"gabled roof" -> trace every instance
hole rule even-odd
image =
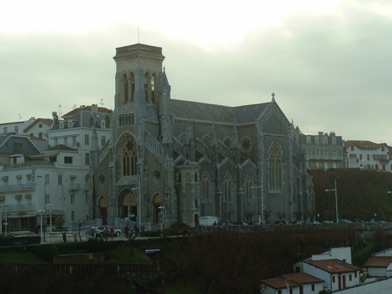
[[[392,256],[372,256],[367,260],[363,266],[364,267],[372,267],[385,268],[389,266],[392,262]]]
[[[247,123],[256,121],[265,110],[271,102],[258,104],[233,107],[211,104],[197,102],[171,99],[171,111],[175,118],[191,119],[223,123]]]
[[[87,105],[82,105],[77,108],[74,109],[67,113],[62,116],[64,118],[73,116],[79,112],[82,111],[94,111],[94,107],[96,107],[98,113],[109,113],[107,114],[113,113],[113,111],[105,107],[98,107],[94,105],[89,106],[91,105],[85,106]]]
[[[264,280],[261,281],[261,283],[272,288],[277,289],[283,289],[287,287],[287,286],[292,287],[297,287],[301,285],[310,284],[322,283],[325,281],[306,273],[301,272],[303,273],[295,273],[283,275],[282,277],[278,277]]]
[[[381,148],[382,146],[387,147],[388,147],[386,143],[375,143],[370,141],[360,140],[348,140],[344,142],[344,148],[349,148],[347,147],[355,146],[360,149],[365,150],[375,150]]]
[[[27,132],[27,130],[28,130],[35,125],[40,122],[50,127],[52,125],[53,121],[53,119],[47,118],[38,118],[36,119],[23,130],[23,132]]]
[[[340,273],[355,272],[361,269],[353,265],[337,259],[333,259],[317,260],[307,259],[302,262],[307,263],[325,271],[332,274],[336,273]]]

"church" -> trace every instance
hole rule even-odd
[[[116,64],[114,108],[112,127],[112,137],[104,147],[92,153],[93,193],[93,217],[102,218],[103,224],[114,223],[115,219],[129,220],[143,227],[155,228],[162,224],[166,226],[181,222],[195,228],[204,217],[214,217],[222,223],[242,224],[247,223],[270,223],[278,221],[313,220],[315,207],[312,177],[306,172],[304,156],[298,138],[299,130],[290,123],[277,103],[273,94],[269,102],[235,107],[172,99],[171,88],[163,64],[165,58],[160,47],[137,43],[132,45],[117,48],[114,60]]]

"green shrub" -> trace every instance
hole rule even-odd
[[[58,254],[58,250],[56,246],[51,244],[43,244],[45,245],[36,246],[35,248],[35,252],[36,256],[42,260],[47,261],[52,261],[54,256],[57,256]]]

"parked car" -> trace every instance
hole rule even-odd
[[[97,227],[92,227],[91,231],[91,235],[97,237],[104,237],[104,232],[105,228],[107,228],[109,232],[109,237],[110,235],[110,234],[113,230],[113,236],[120,237],[121,233],[121,229],[115,228],[117,227],[109,226],[99,226]]]

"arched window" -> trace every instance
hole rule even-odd
[[[135,139],[131,137],[127,136],[123,141],[120,148],[121,152],[121,172],[122,176],[138,175],[137,174],[137,145]]]
[[[232,200],[232,184],[233,180],[231,175],[228,173],[226,173],[224,179],[224,201],[227,202],[231,202]]]
[[[129,88],[128,81],[128,77],[125,73],[122,75],[121,82],[121,90],[120,95],[122,104],[130,103],[129,102]]]
[[[151,79],[151,101],[153,104],[157,104],[158,102],[158,79],[156,74],[154,73],[153,72]]]
[[[279,143],[275,142],[273,142],[270,146],[268,152],[268,159],[269,183],[269,189],[273,191],[280,191],[282,186],[283,171],[284,165],[283,156],[283,152],[281,147]]]
[[[145,73],[144,82],[144,86],[146,101],[147,103],[151,103],[151,77],[149,72],[147,72]]]
[[[205,200],[209,198],[209,189],[210,177],[208,173],[206,172],[204,172],[202,176],[201,191],[201,198]]]
[[[252,176],[251,175],[247,175],[245,179],[245,199],[250,200],[248,201],[252,200],[253,196],[252,186],[254,185],[254,180]]]
[[[131,89],[131,99],[132,103],[134,101],[135,85],[135,80],[134,73],[132,72],[130,73]]]

